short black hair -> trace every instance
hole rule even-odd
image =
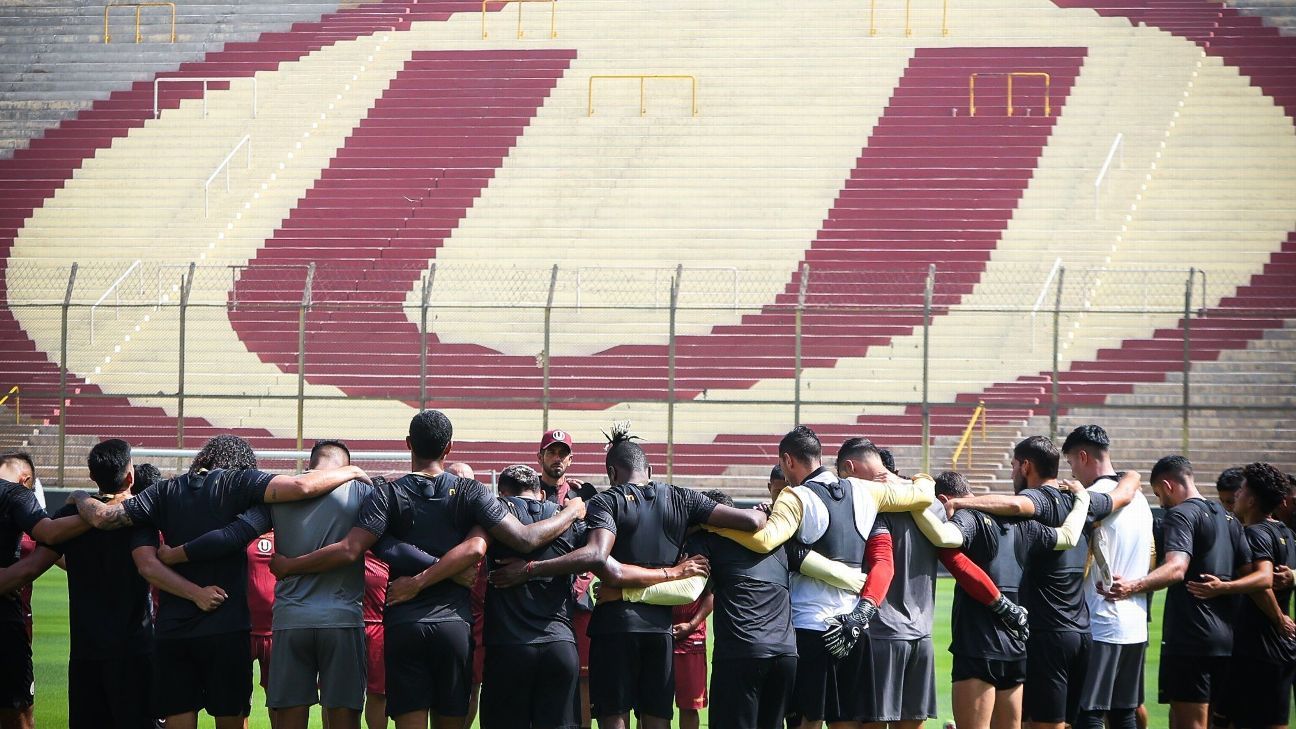
[[[87,458],[87,464],[91,480],[99,487],[101,492],[115,494],[125,490],[128,470],[131,460],[131,446],[126,441],[119,439],[109,439],[96,444],[90,451]]]
[[[945,471],[935,476],[935,493],[941,495],[952,498],[965,497],[971,495],[971,487],[965,476],[955,471]]]
[[[780,465],[776,465],[771,468],[769,479],[771,481],[787,481],[786,477]]]
[[[1028,437],[1015,445],[1013,455],[1018,461],[1031,463],[1039,477],[1046,479],[1056,478],[1058,473],[1060,454],[1052,440],[1045,436],[1036,435]]]
[[[735,503],[731,496],[722,490],[716,489],[702,492],[702,495],[722,505],[730,507],[735,507]]]
[[[1150,479],[1153,484],[1164,477],[1186,485],[1188,479],[1193,476],[1193,469],[1189,460],[1181,455],[1169,455],[1158,460],[1151,470]]]
[[[143,463],[134,465],[134,483],[132,484],[131,491],[133,495],[137,495],[146,489],[162,480],[162,475],[159,469],[154,465],[150,463]]]
[[[877,455],[880,459],[880,450],[870,439],[863,437],[853,437],[846,440],[838,449],[836,458],[838,463],[844,460],[860,460],[869,455]]]
[[[892,450],[885,448],[879,448],[878,453],[884,467],[892,474],[899,475]]]
[[[504,495],[515,496],[525,491],[539,491],[541,487],[539,475],[534,469],[525,465],[513,465],[507,467],[500,472],[497,479],[498,490]]]
[[[1270,515],[1281,503],[1288,491],[1288,481],[1285,475],[1269,463],[1255,462],[1245,466],[1241,469],[1248,490],[1256,499],[1264,515]]]
[[[219,469],[238,470],[255,469],[257,465],[255,453],[248,442],[242,438],[231,434],[223,434],[214,437],[208,441],[195,457],[189,471],[195,473],[204,470],[214,470]]]
[[[779,456],[789,455],[799,462],[807,464],[819,463],[822,459],[822,444],[819,438],[811,428],[800,424],[794,428],[783,437],[779,444]]]
[[[649,462],[646,454],[641,447],[634,441],[639,440],[638,436],[630,434],[630,422],[618,422],[613,424],[610,435],[606,435],[608,442],[605,458],[605,467],[610,469],[614,468],[625,475],[636,472],[645,472],[649,470]]]
[[[1221,472],[1216,482],[1217,491],[1230,492],[1236,491],[1241,485],[1244,479],[1243,468],[1239,467],[1230,467]]]
[[[1060,452],[1064,454],[1070,453],[1073,449],[1082,448],[1098,453],[1106,453],[1110,447],[1110,440],[1105,430],[1100,426],[1093,424],[1087,424],[1076,427],[1066,438]]]
[[[445,456],[453,437],[453,426],[449,418],[442,411],[428,409],[418,413],[410,420],[409,435],[411,449],[416,456],[423,459],[440,460]]]
[[[33,480],[37,477],[33,459],[29,453],[22,451],[14,451],[0,454],[0,465],[8,465],[15,460],[25,464],[26,468],[31,472]]]
[[[322,455],[329,450],[339,450],[346,456],[346,460],[349,465],[351,457],[349,449],[343,440],[335,439],[322,439],[315,442],[310,452],[310,456],[309,467],[313,469],[317,467]]]

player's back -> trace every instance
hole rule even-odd
[[[935,584],[938,562],[936,548],[921,532],[912,516],[906,513],[894,513],[881,516],[885,521],[892,539],[894,574],[885,601],[879,607],[878,616],[869,630],[871,637],[894,640],[914,640],[930,636],[934,622]],[[944,506],[938,502],[928,509],[940,519],[944,520]]]
[[[1226,656],[1231,654],[1233,639],[1233,623],[1238,602],[1233,595],[1202,600],[1187,591],[1187,582],[1201,580],[1206,573],[1225,581],[1237,578],[1239,564],[1250,561],[1239,521],[1216,503],[1198,497],[1189,499],[1170,509],[1164,523],[1166,553],[1183,552],[1191,555],[1183,580],[1168,586],[1163,624],[1163,654],[1171,655]]]
[[[574,599],[572,589],[573,575],[561,575],[552,577],[532,578],[517,586],[500,589],[487,583],[484,608],[485,614],[484,641],[486,645],[537,644],[558,641],[575,642],[571,624]],[[569,553],[583,543],[584,525],[578,521],[551,543],[524,556],[500,543],[492,544],[487,555],[492,568],[502,559],[547,560]],[[518,497],[505,497],[500,500],[522,524],[527,525],[552,518],[560,511],[555,503]]]
[[[358,561],[327,572],[287,576],[275,585],[274,629],[307,628],[357,627],[362,625],[361,601],[364,593],[364,565]],[[275,525],[276,551],[291,557],[300,556],[341,541],[352,528],[362,503],[372,490],[372,486],[353,480],[318,498],[297,502],[274,504],[271,508],[272,520]]]

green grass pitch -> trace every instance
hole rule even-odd
[[[66,579],[62,571],[55,567],[36,583],[33,598],[35,625],[36,724],[39,729],[68,726],[66,703],[68,640]],[[937,621],[934,633],[937,661],[938,719],[928,722],[929,729],[938,729],[951,718],[949,695],[950,654],[946,650],[949,639],[949,624],[947,619]],[[1146,683],[1152,729],[1167,729],[1166,708],[1155,704],[1155,687],[1159,658],[1160,618],[1162,599],[1157,597],[1146,670]],[[249,725],[254,729],[270,729],[264,706],[264,695],[258,685],[253,698],[253,707]],[[938,615],[948,616],[952,596],[953,582],[947,578],[938,581]],[[131,677],[123,676],[111,690],[129,690]],[[312,718],[312,727],[321,726],[317,711]],[[702,713],[702,725],[707,726],[705,709]],[[201,726],[211,726],[210,719],[205,719]]]

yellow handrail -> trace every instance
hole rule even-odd
[[[556,25],[556,0],[482,0],[481,27],[483,40],[488,38],[486,15],[488,2],[497,2],[504,4],[511,2],[516,3],[518,8],[517,31],[517,39],[524,38],[524,32],[522,26],[522,17],[523,3],[530,2],[548,2],[551,6],[551,27],[550,38],[557,38]]]
[[[133,7],[135,11],[135,40],[137,44],[142,42],[141,23],[141,12],[144,7],[169,7],[171,12],[171,43],[176,43],[176,6],[174,2],[138,2],[134,3],[109,3],[104,6],[104,43],[111,43],[111,37],[109,29],[109,16],[111,9],[118,7]]]
[[[1007,116],[1014,116],[1013,93],[1013,81],[1015,77],[1042,77],[1045,82],[1044,110],[1045,116],[1051,116],[1051,75],[1045,72],[1027,71],[1015,71],[1006,73],[996,72],[977,72],[969,75],[969,108],[970,116],[975,116],[976,112],[975,97],[975,82],[977,76],[1007,76]]]
[[[971,441],[975,426],[980,420],[982,441],[986,439],[986,409],[984,401],[978,403],[954,451],[952,458],[952,468],[957,469],[959,460],[965,447],[968,455],[967,464],[970,469],[972,462],[972,445]]]
[[[646,113],[645,96],[645,80],[650,79],[686,79],[691,81],[692,95],[692,116],[698,115],[697,95],[697,87],[698,83],[696,77],[692,75],[590,75],[589,82],[587,103],[588,111],[587,116],[594,114],[593,100],[594,80],[599,79],[638,79],[640,83],[640,112],[641,116]]]
[[[11,396],[15,397],[15,424],[20,424],[21,406],[21,397],[20,386],[14,385],[0,400],[0,406],[3,406]]]
[[[906,37],[911,37],[913,33],[911,22],[911,8],[912,0],[906,0],[905,5],[905,33]],[[871,0],[870,7],[870,25],[869,36],[877,36],[876,9],[877,0]],[[949,36],[948,12],[949,6],[949,0],[943,0],[942,21],[942,36]]]

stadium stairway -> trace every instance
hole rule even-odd
[[[1288,0],[1230,0],[1229,5],[1246,15],[1258,17],[1267,25],[1274,28],[1286,36],[1296,35],[1296,6]]]

